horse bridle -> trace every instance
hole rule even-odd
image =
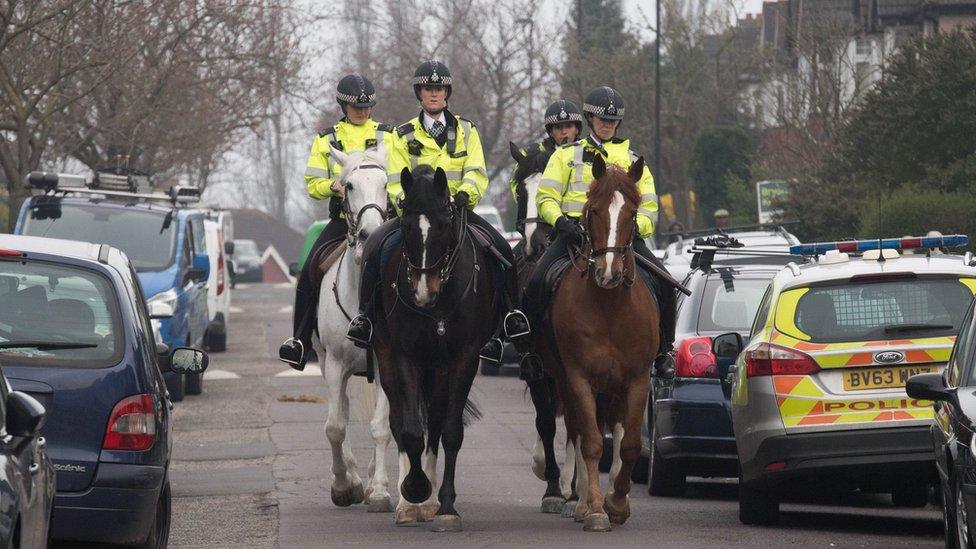
[[[586,237],[585,248],[587,253],[583,270],[577,267],[573,259],[573,266],[584,276],[590,273],[595,265],[596,258],[611,253],[618,253],[626,258],[629,251],[633,255],[633,241],[636,236],[636,212],[633,217],[634,225],[631,235],[626,245],[620,246],[611,246],[595,249],[589,231],[585,231]],[[634,282],[634,275],[625,263],[623,269],[624,283],[629,286]],[[582,219],[584,231],[588,220],[589,208],[583,212]],[[634,263],[636,268],[636,258],[631,257]],[[579,250],[581,254],[584,250]]]
[[[366,204],[354,214],[348,199],[348,195],[344,191],[341,206],[342,211],[345,216],[347,225],[347,243],[350,247],[356,245],[356,237],[363,215],[369,210],[374,209],[378,211],[383,221],[387,221],[387,214],[386,209],[377,204],[373,203]],[[341,181],[346,181],[353,172],[360,169],[379,169],[385,172],[386,168],[380,164],[370,163],[363,163],[342,174]]]
[[[426,275],[438,273],[442,284],[446,284],[451,277],[460,255],[459,251],[464,241],[464,232],[466,225],[466,209],[462,207],[460,213],[456,215],[456,211],[449,201],[443,205],[451,212],[452,225],[459,219],[458,229],[454,237],[453,246],[442,254],[438,260],[428,267],[417,266],[410,259],[406,246],[402,246],[402,258],[406,261],[407,278],[412,284],[414,275]],[[404,208],[405,213],[410,210]]]

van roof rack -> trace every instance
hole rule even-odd
[[[131,198],[148,201],[164,201],[175,205],[187,205],[199,202],[201,198],[199,187],[177,185],[172,187],[166,192],[152,191],[150,176],[141,172],[113,168],[97,172],[93,180],[90,184],[85,177],[80,175],[37,171],[29,173],[25,178],[26,187],[41,193],[52,195],[73,193],[80,194]]]

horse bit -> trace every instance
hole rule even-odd
[[[350,247],[355,246],[356,242],[356,235],[363,216],[369,210],[374,209],[378,211],[384,222],[388,219],[386,210],[377,204],[371,203],[364,205],[357,213],[353,213],[346,193],[344,191],[341,206],[342,211],[345,216],[347,224],[347,233],[346,237],[347,243]],[[385,167],[374,163],[364,163],[353,168],[348,172],[344,173],[342,177],[342,181],[346,181],[353,172],[359,169],[378,169],[386,171]]]
[[[634,215],[635,225],[627,245],[621,246],[611,246],[595,249],[589,231],[585,231],[585,225],[588,219],[589,210],[586,210],[582,216],[583,220],[584,231],[586,235],[585,247],[588,251],[585,258],[584,268],[577,267],[575,257],[571,255],[571,261],[574,268],[584,276],[590,272],[595,266],[596,258],[611,253],[618,253],[626,258],[627,252],[633,252],[633,241],[636,234],[636,214]],[[635,279],[625,263],[623,269],[624,283],[629,286],[632,285]],[[577,246],[578,253],[583,256],[583,250]],[[635,266],[636,268],[636,258],[634,258]]]

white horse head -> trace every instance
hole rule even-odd
[[[387,204],[387,163],[385,147],[380,143],[378,149],[346,153],[332,148],[329,153],[341,167],[339,182],[345,186],[344,211],[349,228],[348,245],[355,248],[355,262],[361,264],[364,242],[383,222]]]
[[[538,250],[535,249],[538,244],[534,240],[535,233],[539,227],[539,222],[534,220],[539,218],[536,200],[540,184],[542,180],[542,173],[536,172],[527,177],[524,181],[526,192],[526,220],[524,228],[524,234],[525,242],[524,253],[526,257],[533,257]]]

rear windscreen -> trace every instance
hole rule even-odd
[[[103,276],[87,269],[35,261],[7,261],[0,261],[0,364],[12,363],[28,366],[58,366],[82,368],[95,368],[112,366],[121,360],[123,339],[120,326],[118,307],[110,282]],[[64,348],[45,348],[45,344]]]
[[[934,279],[910,279],[855,283],[806,289],[797,302],[793,320],[796,328],[814,342],[846,342],[893,339],[909,339],[955,335],[973,297],[972,291],[956,278]]]
[[[698,331],[729,331],[748,332],[767,287],[770,283],[768,279],[742,278],[722,278],[717,274],[709,277],[704,290],[698,322]]]

